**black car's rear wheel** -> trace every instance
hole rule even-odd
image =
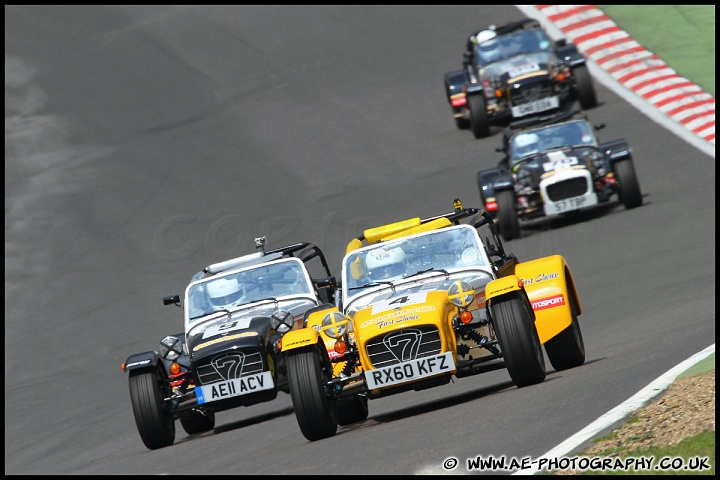
[[[163,399],[168,387],[167,378],[157,368],[129,372],[129,387],[132,407],[138,431],[145,446],[152,450],[172,445],[175,438],[175,427],[174,416]]]
[[[573,311],[571,325],[554,337],[547,341],[544,345],[547,356],[551,364],[556,371],[564,370],[582,365],[585,361],[585,352],[584,343],[577,316]]]
[[[613,168],[619,187],[618,196],[626,209],[630,209],[638,207],[642,205],[642,195],[633,164],[632,159],[629,158],[617,161],[613,164]]]
[[[499,227],[500,232],[504,240],[508,241],[517,238],[521,237],[521,230],[517,213],[515,207],[515,193],[511,190],[501,190],[495,193],[498,206],[498,210],[497,214]]]
[[[367,419],[369,413],[367,396],[354,396],[352,397],[346,397],[337,400],[338,422],[341,426],[363,421]]]
[[[468,103],[470,110],[470,127],[476,139],[483,138],[490,136],[490,129],[488,117],[486,100],[482,94],[475,94],[468,97]]]
[[[598,103],[596,94],[593,82],[587,67],[586,65],[581,65],[574,68],[572,72],[575,77],[577,91],[578,101],[582,109],[586,110],[596,107]]]
[[[325,361],[327,355],[320,351],[320,345],[310,348],[292,350],[288,353],[287,360],[288,376],[291,398],[300,430],[307,440],[313,441],[333,436],[337,433],[338,417],[336,400],[329,398],[324,387],[324,382],[330,379],[332,369],[329,361]]]
[[[534,322],[534,314],[525,294],[520,291],[514,291],[492,300],[491,307],[494,325],[502,351],[506,367],[514,384],[519,388],[543,382],[546,376],[545,362],[542,349]]]
[[[213,429],[215,425],[215,416],[214,412],[209,412],[205,413],[197,411],[191,411],[179,420],[185,432],[190,435],[206,432]]]

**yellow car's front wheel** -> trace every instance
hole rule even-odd
[[[523,387],[543,382],[546,376],[544,356],[535,325],[531,306],[524,291],[514,291],[492,299],[491,310],[494,327],[498,337],[506,367],[513,382],[518,387]]]
[[[332,367],[321,342],[316,345],[288,351],[286,360],[290,393],[296,416],[301,432],[308,440],[313,441],[334,436],[337,431],[338,424],[337,401],[329,397],[324,388],[325,383],[331,379]]]

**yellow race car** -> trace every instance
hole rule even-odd
[[[456,198],[452,212],[424,219],[414,218],[370,229],[349,243],[342,264],[341,290],[335,304],[327,303],[306,311],[302,328],[291,330],[281,339],[281,350],[286,358],[290,392],[299,427],[309,441],[335,436],[338,427],[367,419],[369,400],[408,391],[441,386],[457,378],[505,368],[518,388],[543,382],[546,376],[545,354],[556,371],[575,367],[585,363],[584,344],[578,320],[581,305],[569,267],[562,255],[553,255],[525,262],[505,251],[491,216],[483,210],[464,207]]]

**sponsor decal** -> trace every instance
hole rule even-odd
[[[286,344],[283,345],[283,348],[298,344],[302,344],[307,343],[311,341],[311,339],[307,338],[309,339],[304,339],[296,341]]]
[[[492,295],[503,292],[513,290],[516,288],[516,285],[509,285],[499,289],[491,289],[487,294]]]
[[[542,273],[538,274],[533,278],[526,279],[522,279],[523,285],[528,285],[542,282],[544,281],[557,279],[559,276],[559,272],[553,272],[551,273]]]
[[[361,329],[373,324],[382,324],[385,326],[419,318],[419,315],[413,315],[435,310],[435,307],[431,306],[422,306],[420,307],[416,307],[404,310],[397,311],[374,318],[368,320],[364,322],[360,326]]]
[[[151,360],[147,359],[149,360],[144,360],[136,362],[131,363],[126,365],[125,368],[126,369],[130,367],[138,365],[142,365],[150,363]]]
[[[214,344],[220,343],[243,337],[257,336],[259,334],[256,332],[245,332],[243,333],[234,335],[226,336],[209,341],[198,345],[193,348],[193,352]]]
[[[528,297],[532,299],[538,297],[554,295],[562,292],[561,288],[553,285],[553,286],[544,287],[539,289],[528,292]]]
[[[534,300],[531,301],[531,303],[533,310],[539,310],[561,306],[565,305],[565,296],[561,294],[557,295]]]

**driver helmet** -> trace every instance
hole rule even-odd
[[[406,268],[406,259],[405,252],[399,247],[387,249],[383,248],[373,250],[367,254],[366,260],[367,272],[368,277],[373,281],[393,281],[401,278]]]
[[[207,288],[208,298],[211,304],[217,307],[229,307],[237,305],[243,297],[245,292],[243,284],[238,282],[237,279],[221,278],[207,284]]]
[[[514,157],[518,159],[538,152],[539,150],[539,138],[537,134],[533,133],[519,134],[515,140]]]
[[[499,58],[499,45],[496,32],[491,30],[484,30],[477,35],[475,41],[478,46],[478,51],[482,59],[487,62],[495,60]]]

